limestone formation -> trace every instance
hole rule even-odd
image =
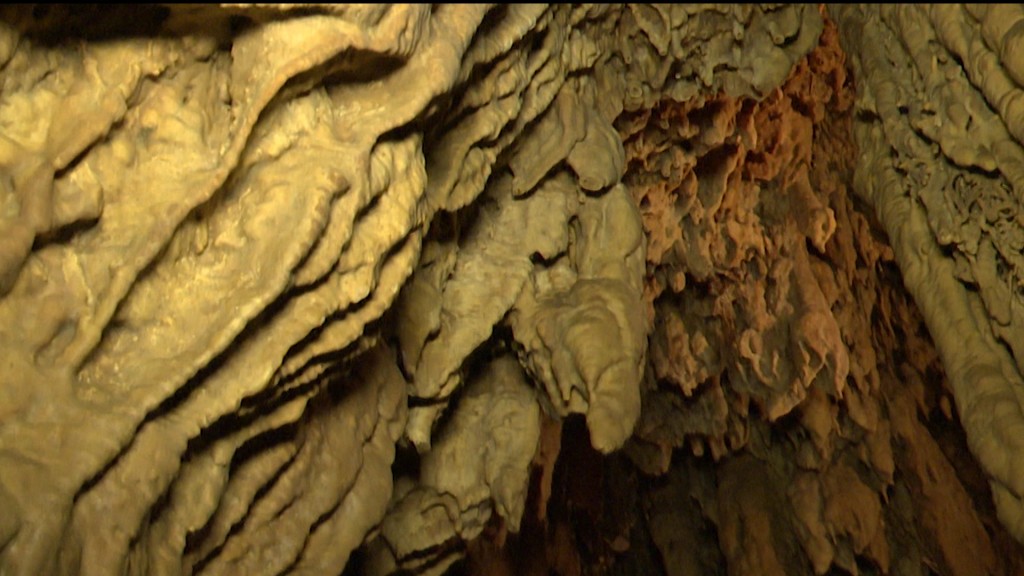
[[[1001,5],[288,5],[230,4],[122,6],[20,5],[0,9],[0,575],[62,574],[830,574],[1024,574],[1024,109],[1023,8]]]

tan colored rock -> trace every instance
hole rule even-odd
[[[1022,363],[1020,301],[1021,297],[1019,199],[1022,125],[1017,103],[1021,89],[1013,79],[1019,74],[1020,65],[1009,46],[1015,44],[1012,28],[1022,15],[1012,7],[995,7],[973,11],[960,6],[936,7],[908,6],[879,9],[843,9],[836,13],[848,49],[858,55],[852,61],[862,87],[857,103],[861,118],[856,131],[865,155],[858,165],[856,190],[874,209],[890,238],[909,291],[920,307],[943,361],[971,448],[989,478],[1000,519],[1018,539],[1024,539],[1024,472],[1018,464],[1022,448]]]
[[[201,566],[212,572],[250,563],[253,571],[342,563],[383,514],[394,443],[404,426],[405,402],[395,363],[378,358],[355,395],[341,402],[346,360],[374,346],[376,336],[365,327],[386,312],[418,256],[425,182],[420,134],[380,140],[379,136],[411,120],[457,74],[458,58],[439,68],[441,52],[464,50],[474,28],[473,12],[447,13],[428,23],[420,6],[347,10],[282,19],[263,11],[268,20],[219,47],[230,14],[205,8],[207,19],[168,18],[168,27],[184,26],[186,34],[85,41],[82,50],[68,52],[33,37],[32,9],[11,8],[2,32],[13,47],[4,70],[4,122],[13,126],[28,113],[40,118],[33,131],[6,130],[4,164],[11,175],[14,229],[32,231],[37,246],[27,257],[5,260],[3,276],[11,278],[1,305],[6,417],[0,435],[6,522],[2,571],[19,574],[180,571]],[[408,86],[408,75],[422,76],[426,65],[433,85],[381,108],[366,86]],[[395,73],[380,67],[360,81],[326,88],[321,79],[387,61],[406,64]],[[225,539],[218,545],[196,544],[198,534]],[[273,540],[279,567],[262,559]],[[228,493],[252,503],[219,502]],[[4,255],[22,251],[5,240]],[[351,516],[339,525],[331,514]]]
[[[792,5],[225,5],[0,7],[0,574],[342,573],[666,574],[1009,574],[1024,571],[1024,515],[1021,306],[1023,262],[1019,191],[1024,173],[1020,7],[978,5],[840,6]]]

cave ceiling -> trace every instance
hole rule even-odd
[[[0,572],[3,576],[162,574],[333,574],[1024,575],[1024,8],[1017,5],[526,5],[169,4],[0,6]]]

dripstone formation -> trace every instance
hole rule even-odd
[[[1024,10],[1008,5],[242,5],[28,6],[0,7],[0,575],[337,574],[996,575],[1024,573]]]

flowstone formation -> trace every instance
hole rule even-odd
[[[1000,520],[1019,540],[1024,541],[1024,339],[1022,248],[1024,244],[1021,195],[1024,188],[1024,117],[1020,99],[1024,92],[1024,61],[1019,51],[1024,10],[1016,6],[949,6],[838,10],[838,17],[855,54],[855,70],[862,79],[857,136],[867,152],[858,165],[856,189],[869,202],[888,231],[908,289],[919,305],[940,352],[971,448],[988,478]]]
[[[822,7],[811,5],[277,5],[39,6],[0,7],[0,574],[922,574],[1012,574],[1024,571],[1024,471],[1018,298],[1020,147],[1018,8],[939,6]]]

